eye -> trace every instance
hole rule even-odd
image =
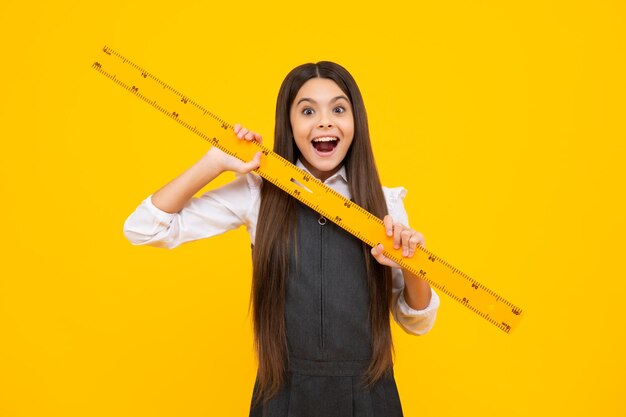
[[[343,113],[347,110],[342,106],[337,106],[339,107],[336,107],[332,110],[336,113]]]
[[[305,108],[302,110],[302,114],[307,115],[312,115],[313,113],[313,109],[309,108]]]

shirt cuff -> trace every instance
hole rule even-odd
[[[434,324],[440,302],[440,300],[436,292],[431,287],[431,299],[429,304],[426,308],[419,310],[415,310],[409,306],[404,297],[404,290],[399,295],[396,304],[394,314],[397,323],[408,333],[415,335],[422,335],[431,330]]]

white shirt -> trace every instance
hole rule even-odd
[[[190,200],[179,213],[166,213],[152,204],[151,196],[147,197],[128,218],[124,225],[124,234],[132,244],[170,248],[174,248],[186,242],[214,236],[239,227],[245,226],[254,245],[260,201],[262,178],[256,174],[250,173],[239,177],[227,184]],[[420,335],[429,331],[433,326],[439,304],[439,296],[431,289],[431,302],[424,310],[414,310],[406,302],[403,295],[404,281],[401,269],[393,268],[392,311],[395,321],[408,333]],[[388,211],[394,221],[408,226],[408,216],[402,202],[407,192],[403,187],[391,188],[383,187],[383,192],[386,200]],[[351,198],[345,169],[343,166],[339,171],[329,178],[324,183],[347,198]],[[306,170],[299,160],[296,165],[302,169]]]

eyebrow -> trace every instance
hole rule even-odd
[[[298,105],[302,102],[305,101],[306,101],[310,102],[314,104],[317,104],[317,102],[313,99],[306,97],[302,98],[295,104]],[[350,102],[348,98],[346,96],[343,95],[337,96],[331,99],[331,103],[340,99],[344,99],[349,102]]]

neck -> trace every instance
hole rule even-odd
[[[322,182],[324,182],[340,170],[342,165],[339,165],[332,170],[328,171],[323,171],[319,170],[314,167],[307,161],[303,159],[300,159],[301,162],[312,175]]]

